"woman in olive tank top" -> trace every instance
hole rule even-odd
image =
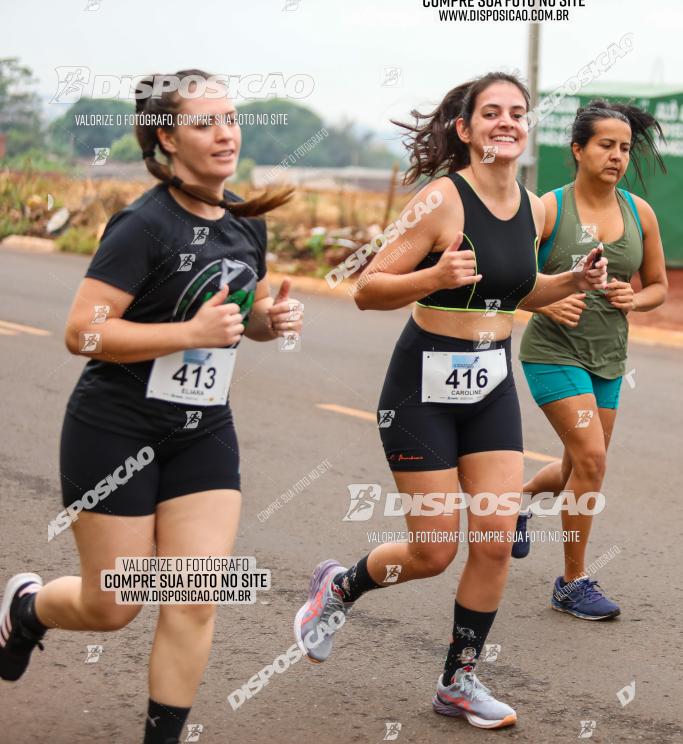
[[[553,608],[587,620],[607,619],[621,613],[617,604],[606,597],[593,577],[586,575],[585,556],[593,515],[570,512],[600,510],[602,496],[581,496],[600,492],[605,473],[606,450],[613,430],[627,354],[628,313],[648,311],[665,302],[667,282],[663,250],[655,212],[646,201],[616,187],[632,161],[639,176],[638,154],[646,151],[665,169],[650,130],[661,134],[661,128],[653,117],[636,107],[597,100],[578,110],[572,129],[571,147],[576,169],[576,181],[541,197],[547,210],[538,261],[539,269],[547,274],[579,269],[592,249],[601,246],[609,265],[607,289],[578,293],[534,312],[521,341],[520,358],[532,394],[565,445],[563,458],[542,468],[523,488],[528,494],[574,492],[563,497],[562,528],[576,540],[564,542],[564,574],[556,579],[552,597]],[[528,555],[527,511],[518,518],[518,535],[523,536],[512,549],[515,557]],[[643,289],[635,293],[629,281],[638,270]]]

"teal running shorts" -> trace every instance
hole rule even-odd
[[[594,394],[598,408],[616,409],[618,406],[622,381],[622,377],[611,379],[602,378],[580,367],[565,365],[522,362],[522,366],[532,395],[537,405],[541,406],[554,401],[583,394]]]

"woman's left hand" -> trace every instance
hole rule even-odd
[[[607,285],[607,266],[608,262],[606,258],[602,257],[593,265],[597,257],[602,254],[603,249],[602,242],[596,247],[586,257],[580,270],[576,271],[576,285],[578,290],[592,290],[605,289]]]
[[[288,333],[294,333],[298,336],[301,332],[303,324],[303,303],[289,296],[289,292],[291,285],[291,279],[285,278],[280,287],[271,307],[267,310],[271,329],[276,336],[282,336]]]
[[[624,282],[613,279],[606,285],[606,295],[610,304],[626,313],[635,309],[634,297],[635,293],[632,286],[629,282]]]

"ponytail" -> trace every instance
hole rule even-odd
[[[155,154],[157,146],[168,159],[169,154],[165,152],[157,136],[157,128],[163,128],[169,131],[173,129],[181,107],[180,98],[176,91],[163,90],[159,97],[145,96],[144,91],[152,90],[156,75],[152,75],[139,81],[135,93],[137,114],[152,114],[150,118],[165,121],[170,116],[174,123],[161,127],[139,120],[135,127],[135,133],[142,150],[142,156],[149,173],[159,180],[182,191],[189,196],[211,205],[222,207],[237,217],[256,217],[283,205],[291,199],[295,189],[288,187],[269,191],[247,201],[234,202],[218,197],[209,189],[201,185],[186,182],[174,175],[169,167],[156,159]],[[209,79],[209,74],[200,70],[193,69],[176,72],[177,77],[193,76]]]
[[[393,123],[407,131],[404,142],[410,153],[410,165],[404,177],[404,184],[412,184],[422,176],[434,177],[459,170],[470,164],[469,145],[459,138],[454,124],[460,116],[464,119],[466,126],[470,125],[478,95],[491,85],[500,82],[507,82],[513,84],[522,92],[528,109],[530,105],[530,95],[525,85],[514,75],[501,72],[493,72],[460,85],[449,91],[435,110],[428,114],[422,114],[414,108],[411,113],[415,120],[414,125],[392,120]]]

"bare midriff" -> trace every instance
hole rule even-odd
[[[512,332],[513,317],[512,313],[497,313],[488,315],[483,311],[473,311],[441,310],[425,307],[415,304],[412,313],[414,319],[419,326],[428,332],[468,340],[480,340],[481,333],[494,334],[493,340],[501,341],[507,338]]]

